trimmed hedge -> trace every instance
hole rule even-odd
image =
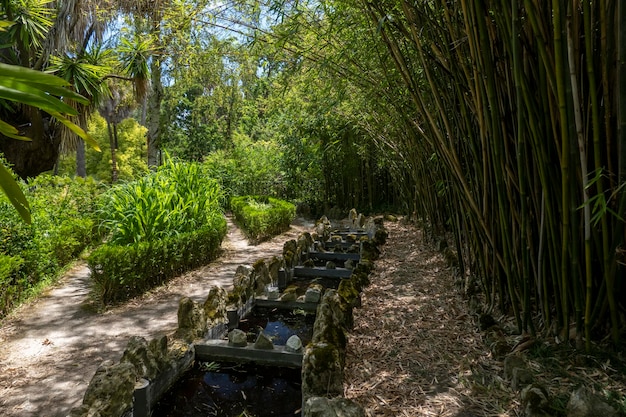
[[[221,189],[218,183],[210,177],[200,164],[175,161],[166,155],[164,163],[157,170],[135,181],[114,186],[103,195],[98,211],[101,221],[100,225],[107,235],[107,243],[93,252],[88,260],[94,282],[93,293],[96,299],[105,304],[128,299],[164,282],[168,279],[195,267],[205,264],[214,258],[226,233],[227,225],[220,206]]]
[[[235,219],[240,226],[251,240],[258,242],[266,240],[287,230],[295,217],[296,210],[294,205],[286,201],[266,196],[239,196],[231,198],[231,208]]]
[[[103,305],[127,299],[140,294],[184,272],[207,263],[216,257],[222,240],[227,232],[226,220],[222,218],[211,228],[206,228],[157,241],[143,242],[133,245],[104,245],[95,250],[89,257],[88,262],[94,284],[94,295]]]
[[[23,289],[23,285],[19,285],[19,272],[24,262],[22,258],[18,256],[8,256],[0,253],[0,318],[7,314],[9,309],[13,304],[14,300],[19,300]]]

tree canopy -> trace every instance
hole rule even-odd
[[[459,258],[458,271],[468,296],[483,300],[488,311],[495,309],[513,314],[520,332],[551,332],[564,341],[574,327],[578,343],[591,347],[591,341],[607,334],[618,344],[626,307],[617,295],[624,290],[626,194],[626,104],[626,42],[623,38],[626,7],[619,2],[580,0],[516,0],[509,2],[369,0],[282,1],[238,0],[223,2],[180,0],[153,2],[82,3],[84,23],[71,1],[62,9],[42,1],[2,1],[2,17],[14,24],[4,35],[0,61],[37,69],[92,69],[95,85],[87,84],[85,75],[65,76],[76,91],[92,99],[99,88],[112,93],[110,78],[132,81],[138,105],[133,116],[147,128],[147,165],[157,165],[162,148],[181,158],[213,164],[214,172],[260,170],[276,179],[269,189],[322,211],[335,206],[371,210],[393,207],[423,222],[431,236],[448,236]],[[30,125],[34,140],[28,144],[2,138],[0,148],[22,177],[52,168],[62,143],[58,124],[45,114],[3,108],[2,119]],[[117,57],[108,74],[98,73],[86,58],[105,33],[99,22],[116,23],[108,45]],[[110,139],[113,161],[118,141]],[[231,177],[232,189],[246,187]]]

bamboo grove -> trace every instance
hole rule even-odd
[[[441,231],[453,232],[462,270],[468,273],[468,292],[474,284],[490,308],[512,313],[521,332],[551,332],[564,340],[573,339],[591,349],[591,341],[610,337],[616,345],[623,339],[626,260],[624,216],[626,209],[626,5],[619,1],[535,0],[487,1],[369,1],[361,0],[358,7],[367,13],[372,29],[384,44],[396,71],[386,77],[395,77],[405,92],[402,132],[392,142],[398,153],[404,154],[411,173],[399,181],[410,182],[416,213]]]

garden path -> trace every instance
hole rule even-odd
[[[101,312],[96,312],[89,295],[90,284],[89,270],[84,263],[77,264],[54,287],[35,300],[23,306],[2,322],[0,329],[0,415],[4,417],[65,417],[71,408],[80,405],[85,389],[100,363],[105,360],[118,361],[130,336],[137,335],[149,339],[161,334],[170,334],[176,329],[178,302],[183,295],[202,302],[212,286],[231,287],[234,272],[239,265],[249,265],[259,259],[281,254],[284,242],[297,236],[303,231],[310,231],[313,224],[300,218],[295,220],[290,230],[256,246],[249,245],[239,229],[228,218],[228,233],[223,242],[221,256],[210,264],[173,279],[163,286],[126,303]]]
[[[363,307],[354,310],[355,328],[350,332],[344,377],[345,395],[363,406],[367,417],[415,417],[419,416],[464,417],[518,416],[524,414],[517,393],[503,377],[503,362],[490,353],[488,332],[480,332],[464,298],[455,287],[453,274],[440,253],[435,251],[415,226],[401,221],[385,223],[389,237],[370,277],[371,283],[362,294]],[[129,337],[136,334],[150,339],[159,334],[169,334],[175,329],[178,300],[185,295],[201,302],[212,285],[230,286],[235,267],[280,253],[283,243],[313,226],[299,218],[289,231],[257,246],[249,246],[239,230],[230,222],[221,257],[209,265],[172,280],[166,285],[132,301],[100,313],[90,310],[88,269],[82,264],[74,268],[47,294],[20,309],[0,326],[0,417],[61,417],[80,402],[90,379],[103,359],[119,360]],[[555,404],[564,407],[572,391],[579,386],[598,386],[622,399],[622,411],[626,392],[624,359],[589,356],[562,345],[556,346],[549,338],[537,343],[527,354],[535,382],[548,388]],[[505,338],[510,347],[518,346],[525,335],[516,335],[510,330],[513,322],[510,317],[498,316],[499,326],[496,333]]]

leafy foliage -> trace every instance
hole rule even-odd
[[[127,118],[116,125],[118,137],[118,146],[115,152],[117,161],[118,181],[131,181],[141,177],[148,172],[146,160],[146,128],[142,126],[133,118]],[[101,146],[101,153],[91,149],[86,149],[86,167],[88,174],[96,180],[108,183],[112,183],[111,160],[111,148],[105,120],[98,114],[93,114],[90,119],[88,132]],[[75,170],[75,155],[66,155],[59,160],[59,174],[72,175]]]
[[[283,195],[286,186],[283,180],[284,175],[280,169],[281,165],[281,151],[277,143],[268,141],[252,141],[248,136],[238,133],[234,137],[234,144],[233,149],[217,151],[207,156],[203,164],[209,175],[219,181],[225,193],[224,207],[228,207],[232,196],[253,194],[262,195],[279,196]]]
[[[18,103],[31,105],[46,111],[97,149],[97,143],[85,132],[79,127],[73,124],[67,117],[76,114],[75,110],[57,97],[62,97],[85,103],[85,98],[67,89],[67,83],[57,77],[28,69],[0,63],[0,71],[4,74],[0,79],[0,99]],[[22,218],[29,223],[31,219],[28,202],[4,165],[0,163],[0,186]],[[30,140],[19,135],[17,128],[4,121],[0,120],[0,134],[15,139]]]
[[[98,185],[93,180],[71,179],[64,177],[55,177],[43,175],[25,185],[27,190],[26,195],[31,202],[32,224],[27,224],[22,221],[8,203],[7,199],[0,196],[0,265],[0,284],[2,291],[0,298],[0,318],[25,298],[40,285],[54,279],[60,271],[88,245],[97,241],[99,237],[94,227],[95,201],[100,191]]]
[[[268,239],[287,230],[295,217],[295,206],[288,202],[268,196],[238,196],[231,199],[231,206],[233,214],[238,223],[244,230],[250,239],[257,242]]]
[[[155,172],[135,181],[115,186],[103,195],[98,208],[101,230],[107,235],[107,243],[94,251],[89,258],[89,264],[95,284],[96,296],[106,303],[132,296],[177,274],[206,262],[214,256],[226,232],[226,222],[220,208],[221,190],[217,182],[208,177],[201,164],[177,162],[167,157],[165,163]]]
[[[101,221],[100,227],[105,230],[111,244],[127,245],[157,240],[221,223],[223,220],[220,207],[221,190],[215,181],[205,176],[201,164],[177,162],[170,159],[155,172],[147,175],[138,180],[113,187],[103,194],[99,209]]]

